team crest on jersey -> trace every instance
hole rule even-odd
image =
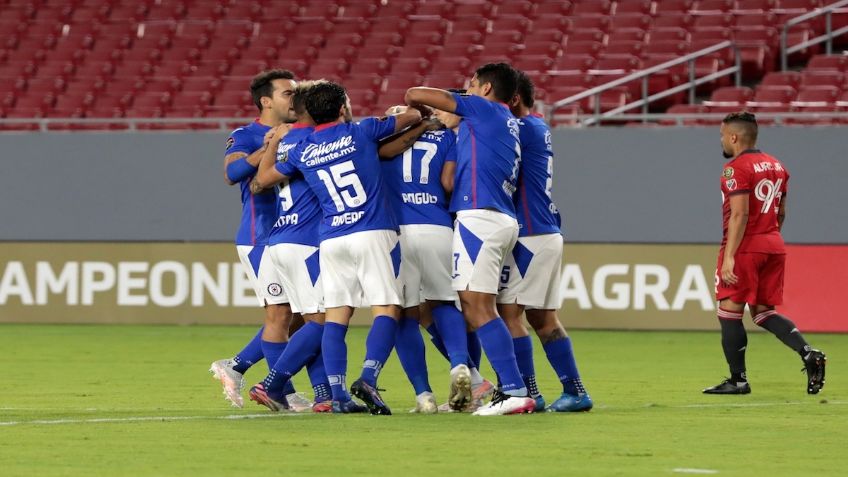
[[[270,283],[272,284],[269,284],[267,289],[269,294],[273,296],[280,296],[282,292],[282,288],[280,284],[274,283]]]
[[[723,173],[723,177],[727,179],[729,179],[733,177],[734,173],[734,169],[732,167],[728,167],[724,169]]]
[[[226,142],[226,150],[230,149],[234,144],[234,139],[233,137],[229,137]]]
[[[730,191],[736,190],[737,186],[737,183],[735,179],[729,179],[725,182],[726,188]]]

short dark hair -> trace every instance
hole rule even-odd
[[[745,111],[727,114],[721,122],[725,124],[735,124],[740,126],[743,130],[745,135],[752,143],[756,143],[758,132],[758,126],[755,114]]]
[[[347,95],[344,87],[336,83],[329,82],[314,85],[308,92],[305,99],[305,106],[307,111],[315,123],[319,125],[332,122],[338,120],[341,108],[345,105]]]
[[[253,102],[261,112],[262,108],[261,97],[272,97],[273,93],[273,88],[272,81],[278,79],[283,79],[294,80],[295,76],[291,71],[280,69],[273,69],[264,71],[256,75],[252,80],[250,86],[250,90]]]
[[[535,98],[535,88],[534,84],[528,75],[523,71],[517,70],[516,77],[517,75],[517,86],[516,93],[519,95],[522,102],[526,107],[531,108],[534,106]]]
[[[489,63],[477,69],[475,73],[480,84],[491,83],[494,95],[497,99],[506,103],[510,102],[516,91],[517,83],[516,71],[508,64],[504,63]]]
[[[466,89],[456,88],[450,88],[446,90],[449,92],[459,94],[466,94],[467,92],[467,90]]]

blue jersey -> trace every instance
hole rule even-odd
[[[270,232],[269,244],[292,243],[305,245],[318,246],[320,242],[319,233],[319,226],[322,216],[321,208],[317,198],[308,185],[301,174],[297,173],[289,179],[288,183],[279,188],[278,217]],[[274,167],[280,166],[279,159],[292,149],[302,140],[309,136],[313,131],[312,127],[296,123],[279,144],[277,156],[278,160]]]
[[[561,216],[551,197],[553,166],[553,155],[550,129],[540,117],[529,115],[518,120],[521,149],[521,161],[517,192],[515,196],[515,203],[520,236],[560,233]]]
[[[249,176],[240,182],[242,205],[242,214],[240,226],[237,232],[235,240],[236,245],[266,245],[270,230],[277,217],[276,211],[277,201],[274,191],[269,191],[254,195],[250,192],[250,186],[253,176]],[[238,152],[242,152],[249,155],[262,147],[265,135],[271,128],[256,121],[232,131],[227,143],[226,155]]]
[[[368,230],[399,230],[384,188],[378,152],[378,140],[394,134],[395,117],[363,119],[360,123],[330,123],[317,126],[312,134],[290,151],[276,169],[290,178],[300,171],[311,189],[317,196],[323,212],[323,218],[320,230],[322,240]]]
[[[400,225],[417,224],[428,224],[452,227],[452,220],[447,207],[446,194],[441,183],[441,172],[445,162],[456,161],[456,135],[452,130],[445,129],[426,132],[408,149],[391,160],[383,162],[384,182],[391,199],[394,211]]]
[[[520,155],[518,124],[516,119],[505,104],[493,102],[481,97],[453,93],[457,105],[455,113],[463,118],[460,123],[457,147],[457,170],[450,208],[453,212],[472,209],[494,209],[515,218],[515,211],[513,201],[519,167]]]

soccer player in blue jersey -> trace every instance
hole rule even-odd
[[[295,121],[291,100],[295,83],[293,74],[286,70],[269,70],[259,74],[251,80],[250,89],[253,100],[260,112],[259,119],[233,131],[227,141],[225,160],[225,180],[229,185],[240,184],[242,200],[242,216],[235,242],[239,256],[261,306],[265,307],[265,324],[247,346],[232,359],[219,360],[212,363],[210,370],[223,385],[225,397],[238,407],[244,406],[241,391],[244,385],[244,372],[264,357],[269,366],[273,365],[285,348],[292,319],[292,314],[278,276],[269,256],[267,244],[268,235],[276,218],[277,199],[273,191],[257,195],[251,195],[249,186],[270,139],[271,128]],[[287,395],[295,392],[289,385]]]
[[[345,123],[344,118],[349,109],[345,88],[330,82],[315,85],[306,96],[306,108],[316,125],[314,132],[288,152],[281,162],[272,169],[262,168],[254,181],[254,190],[268,187],[277,182],[302,174],[310,188],[318,198],[323,212],[319,258],[326,311],[326,320],[322,341],[322,353],[332,392],[334,412],[360,412],[359,405],[353,401],[346,388],[347,348],[344,340],[354,308],[365,302],[371,305],[374,320],[366,342],[366,354],[361,377],[351,385],[351,393],[363,400],[372,414],[392,414],[376,388],[377,378],[394,345],[401,305],[401,288],[399,279],[400,255],[397,224],[384,189],[377,150],[379,141],[419,122],[422,116],[415,108],[395,116],[365,119],[357,123]]]
[[[516,89],[516,71],[508,64],[498,63],[481,66],[472,78],[466,95],[425,87],[409,88],[405,101],[412,106],[424,105],[457,114],[461,117],[457,147],[457,168],[450,209],[456,213],[453,241],[453,288],[458,292],[466,320],[476,329],[484,350],[501,381],[501,388],[487,405],[480,408],[474,414],[483,416],[533,412],[536,403],[529,395],[517,365],[511,336],[502,318],[497,315],[495,304],[503,262],[517,241],[518,227],[513,200],[519,167],[520,153],[518,123],[506,103],[512,99]],[[461,365],[452,370],[452,381],[463,398],[470,396],[470,371]]]
[[[537,387],[533,359],[532,342],[521,319],[523,312],[541,341],[549,361],[563,385],[563,393],[548,409],[552,411],[589,411],[594,404],[583,386],[576,364],[570,339],[556,316],[561,304],[559,297],[563,247],[560,213],[551,196],[553,177],[553,155],[550,130],[541,117],[531,113],[534,102],[534,84],[524,72],[518,72],[517,92],[511,103],[512,112],[518,119],[521,148],[521,160],[517,191],[514,197],[519,227],[519,239],[502,269],[498,308],[512,335],[516,357],[523,379],[536,403],[536,411],[544,410],[545,402]]]
[[[322,215],[318,199],[309,188],[302,176],[297,175],[279,187],[278,218],[274,224],[269,235],[270,256],[280,276],[284,292],[289,299],[292,311],[303,316],[305,325],[292,335],[287,346],[263,382],[253,387],[250,393],[251,399],[276,411],[290,408],[291,404],[286,396],[286,383],[306,365],[315,393],[315,403],[312,407],[313,412],[331,412],[330,390],[320,353],[324,322],[323,291],[321,287],[318,248],[319,243],[318,230]],[[282,141],[285,128],[277,128],[260,162],[267,168],[314,131],[314,123],[305,110],[305,96],[316,82],[300,82],[294,89],[292,103],[297,119]]]

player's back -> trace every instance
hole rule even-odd
[[[529,115],[518,120],[521,149],[521,160],[517,191],[515,199],[517,218],[519,225],[519,236],[524,236],[560,233],[561,217],[558,209],[552,199],[553,155],[550,129],[539,116]]]
[[[749,214],[744,236],[738,251],[748,252],[784,253],[785,249],[778,225],[778,213],[781,201],[787,192],[789,173],[780,161],[770,155],[754,149],[743,152],[725,165],[722,176],[722,189],[724,197],[724,244],[726,240],[728,220],[730,215],[729,196],[738,193],[747,193],[749,198]]]
[[[319,225],[323,214],[318,199],[307,183],[302,174],[298,173],[279,187],[277,206],[278,210],[277,217],[269,236],[269,244],[292,243],[317,246],[320,241],[319,234]],[[279,144],[277,155],[278,160],[314,131],[312,127],[296,123]]]
[[[473,209],[493,209],[515,218],[513,195],[516,189],[520,153],[518,123],[506,104],[493,102],[481,97],[454,93],[454,98],[457,104],[455,112],[462,117],[459,128],[457,147],[457,168],[455,184],[450,206],[451,212]]]
[[[276,209],[277,203],[274,191],[269,191],[254,195],[250,190],[250,184],[254,176],[250,176],[239,182],[241,191],[242,213],[240,225],[236,235],[235,241],[237,245],[266,245],[273,222],[277,219]],[[271,128],[255,121],[233,131],[227,142],[226,155],[241,152],[249,155],[262,147],[265,135]]]
[[[380,162],[377,154],[378,140],[394,133],[395,119],[390,118],[367,118],[357,124],[349,123],[331,123],[317,126],[311,134],[288,154],[288,161],[302,172],[308,184],[319,200],[323,213],[321,232],[322,240],[367,230],[397,230],[397,223],[384,190]],[[289,176],[285,170],[280,171]]]
[[[385,186],[398,221],[399,225],[428,224],[451,227],[452,221],[447,206],[446,194],[441,182],[441,172],[445,162],[456,160],[456,135],[451,129],[425,132],[411,147],[391,160],[382,162]]]

